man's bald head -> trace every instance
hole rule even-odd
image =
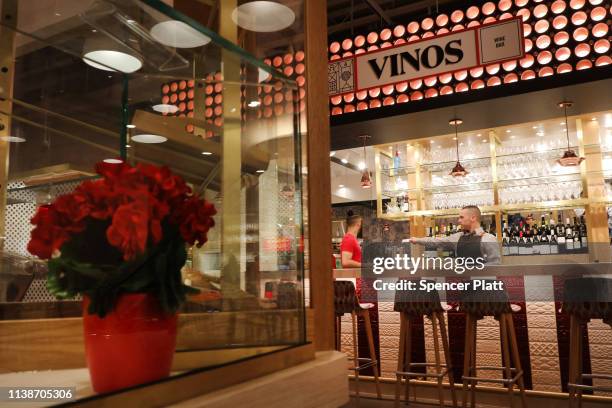
[[[460,212],[458,221],[461,226],[463,230],[468,232],[473,231],[480,226],[481,218],[481,213],[478,207],[473,205],[469,205],[462,208]]]

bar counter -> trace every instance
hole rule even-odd
[[[498,265],[486,266],[482,271],[472,271],[459,275],[452,271],[440,270],[419,270],[411,276],[405,270],[398,273],[387,271],[380,275],[371,275],[378,279],[414,279],[425,278],[448,282],[473,277],[496,278],[503,281],[513,307],[517,339],[525,376],[526,389],[547,392],[567,392],[569,353],[569,315],[561,312],[564,283],[566,279],[580,275],[589,276],[612,276],[612,263],[554,263],[531,265]],[[362,302],[375,303],[370,311],[375,347],[380,363],[381,376],[394,381],[397,363],[399,336],[399,313],[393,311],[393,297],[375,292],[368,280],[362,278],[361,269],[334,269],[334,279],[357,281],[357,291]],[[583,353],[585,371],[592,373],[612,374],[612,329],[600,320],[592,319],[584,332],[585,346]],[[498,324],[491,315],[478,322],[477,347],[477,365],[500,366],[502,360]],[[447,315],[449,341],[455,381],[461,378],[463,359],[465,316],[450,300]],[[429,318],[412,324],[417,336],[413,335],[413,361],[425,361],[433,364],[432,327]],[[346,315],[342,320],[341,339],[342,351],[352,356],[353,352],[350,317]],[[359,347],[359,357],[367,357],[367,349]],[[602,380],[594,380],[595,385],[611,385]],[[596,395],[612,397],[612,393],[597,392]],[[363,338],[363,328],[360,321],[359,338]]]

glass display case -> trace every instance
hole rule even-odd
[[[2,262],[0,266],[1,365],[0,385],[9,385],[17,377],[35,386],[45,376],[75,375],[78,398],[92,394],[86,375],[81,327],[72,323],[82,315],[80,297],[59,300],[46,288],[47,264],[27,252],[36,208],[72,192],[83,182],[100,180],[95,163],[166,166],[185,181],[195,195],[213,204],[217,211],[205,245],[186,248],[186,260],[181,272],[181,283],[196,289],[180,309],[173,374],[237,360],[306,343],[302,183],[303,81],[295,81],[299,74],[274,68],[257,51],[258,57],[205,26],[157,0],[99,0],[85,2],[44,1],[37,3],[10,1],[3,5],[2,35],[15,36],[15,56],[5,44],[0,46],[3,61],[15,60],[2,84],[0,162],[9,172],[1,172]],[[297,52],[289,62],[303,75],[304,52]],[[240,32],[239,21],[222,21],[226,33]],[[301,16],[301,2],[293,3],[293,12]],[[297,21],[288,31],[302,29]],[[37,370],[26,377],[23,372]]]

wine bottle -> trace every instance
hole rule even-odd
[[[541,216],[542,223],[540,227],[540,255],[547,255],[551,253],[550,244],[550,232],[546,224],[545,217]]]
[[[567,253],[573,253],[574,249],[574,240],[572,228],[570,224],[570,219],[568,218],[570,217],[566,218],[565,229],[565,246]]]
[[[509,250],[509,255],[513,256],[514,255],[518,255],[519,253],[519,242],[518,229],[514,226],[513,226],[510,231]]]
[[[588,252],[588,246],[587,229],[584,216],[583,214],[581,217],[580,215],[580,224],[579,228],[581,240],[581,246],[583,250],[583,252]]]
[[[401,161],[400,157],[399,150],[396,150],[396,152],[393,161],[394,170],[398,171],[398,170],[401,166]]]
[[[564,226],[561,219],[561,215],[559,213],[556,228],[556,239],[558,246],[558,252],[559,254],[566,253],[565,230]]]
[[[582,251],[582,246],[579,228],[578,221],[577,217],[573,217],[573,225],[571,226],[573,239],[574,251],[576,253],[581,253]]]

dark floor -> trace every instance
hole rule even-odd
[[[380,400],[368,398],[361,397],[358,405],[355,398],[351,396],[351,402],[341,407],[342,408],[394,408],[394,401],[388,400]],[[421,408],[428,408],[439,407],[439,405],[434,405],[426,404],[411,402],[410,405],[401,404],[400,407]]]

